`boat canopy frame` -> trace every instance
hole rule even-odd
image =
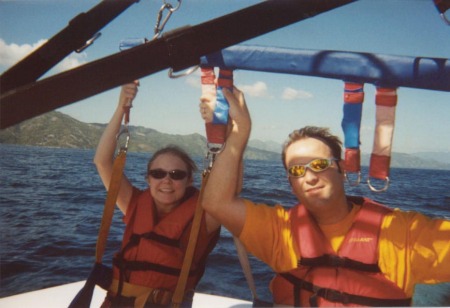
[[[269,0],[194,26],[185,26],[166,33],[142,45],[111,55],[59,74],[41,80],[35,81],[72,50],[80,48],[80,42],[113,19],[137,0],[116,1],[112,0],[104,0],[109,5],[107,10],[112,10],[107,19],[96,25],[71,47],[49,61],[45,60],[68,39],[53,43],[53,38],[32,54],[0,76],[0,128],[2,129],[39,115],[114,88],[132,80],[138,79],[169,68],[176,72],[197,65],[227,66],[233,69],[242,69],[323,77],[372,83],[377,85],[402,86],[443,91],[450,91],[450,59],[417,57],[404,57],[340,51],[315,51],[283,49],[268,46],[263,53],[265,57],[281,57],[275,62],[267,61],[257,64],[258,60],[250,61],[249,47],[235,45],[255,37],[353,2],[358,0]],[[78,35],[82,28],[79,24],[91,24],[93,20],[88,13],[77,16],[58,36],[63,32]],[[243,57],[243,50],[248,53],[245,57],[246,61],[239,61],[236,57],[231,61],[232,54],[237,53]],[[279,67],[263,67],[270,62],[276,63]],[[119,10],[110,8],[118,3],[123,3]],[[28,69],[34,65],[38,67],[29,73]],[[287,54],[292,58],[289,62],[285,61]],[[256,47],[257,53],[264,47]]]

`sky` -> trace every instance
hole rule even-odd
[[[450,58],[450,27],[440,17],[431,0],[361,0],[245,42],[244,44],[297,48],[366,52],[397,55]],[[251,138],[282,143],[292,130],[308,125],[325,126],[341,137],[343,82],[339,80],[314,77],[236,70],[234,79],[235,85],[244,91],[253,122]],[[95,6],[99,1],[87,0],[0,0],[0,74],[12,66],[27,54],[63,29],[71,19]],[[169,79],[167,70],[141,79],[139,91],[132,110],[130,124],[152,128],[165,133],[178,134],[204,133],[204,124],[198,112],[200,89],[199,72],[177,79]],[[393,151],[405,153],[424,152],[450,152],[450,93],[437,91],[406,88],[399,88]],[[55,74],[118,52],[120,40],[131,38],[152,38],[157,15],[164,0],[140,0],[101,30],[102,35],[93,45],[80,54],[73,53],[42,78]],[[168,20],[164,32],[186,25],[195,25],[257,3],[257,0],[185,0]],[[116,107],[120,86],[57,110],[84,122],[107,123]],[[375,87],[366,83],[361,132],[361,149],[363,153],[370,153],[373,145],[375,118]],[[175,6],[179,1],[167,1]]]

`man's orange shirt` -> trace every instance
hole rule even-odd
[[[379,243],[379,267],[386,277],[403,289],[408,296],[412,296],[415,284],[420,283],[450,282],[450,221],[441,219],[432,219],[416,212],[404,212],[396,209],[390,214],[385,216],[381,228]],[[288,211],[279,205],[272,207],[261,204],[255,204],[246,199],[246,221],[240,239],[250,253],[269,265],[276,272],[286,272],[296,267],[298,261],[301,257],[293,239]],[[360,210],[361,206],[354,206],[350,214],[342,221],[336,224],[319,226],[335,251],[337,251],[342,243],[346,234],[351,226],[356,213]]]

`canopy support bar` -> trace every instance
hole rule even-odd
[[[142,45],[87,64],[77,68],[5,93],[0,98],[0,128],[5,128],[22,121],[113,88],[125,83],[157,72],[170,67],[177,71],[200,63],[200,57],[288,25],[349,3],[355,0],[270,0],[195,26],[182,28]]]

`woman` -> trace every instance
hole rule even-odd
[[[117,199],[117,205],[124,215],[123,221],[126,225],[121,251],[113,258],[113,282],[102,307],[123,306],[145,307],[170,305],[177,283],[189,237],[192,221],[199,193],[193,186],[193,174],[196,169],[195,164],[184,151],[173,145],[157,151],[149,161],[147,169],[147,182],[149,186],[146,190],[140,190],[132,185],[127,178],[123,177]],[[116,147],[116,140],[125,112],[137,94],[139,84],[137,81],[123,86],[120,94],[119,103],[99,142],[94,161],[102,181],[107,189],[110,181],[113,167],[113,158]],[[204,214],[195,253],[187,283],[183,306],[191,306],[194,289],[203,274],[207,255],[212,251],[218,239],[220,224],[208,215]]]

